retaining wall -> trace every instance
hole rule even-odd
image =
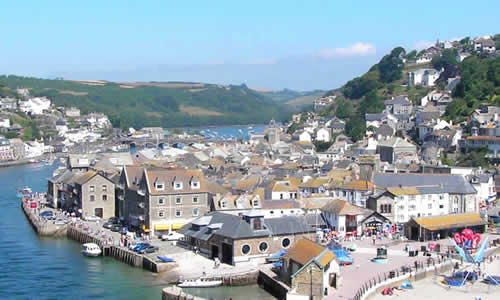
[[[39,236],[65,237],[67,235],[67,231],[68,225],[56,225],[49,221],[45,222],[41,221],[36,209],[29,208],[27,203],[21,201],[21,206],[24,213],[32,226]]]
[[[168,287],[162,290],[162,300],[206,300],[205,298],[197,297],[183,292],[181,288],[175,287]]]

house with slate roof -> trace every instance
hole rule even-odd
[[[291,289],[288,295],[296,295],[312,297],[315,299],[321,299],[327,292],[329,287],[333,286],[335,276],[340,276],[340,268],[334,253],[327,248],[306,239],[297,240],[297,244],[290,248],[283,258],[283,263],[281,269],[281,276],[286,283],[290,285]]]
[[[347,233],[351,234],[355,232],[361,233],[361,222],[365,217],[368,213],[368,211],[358,206],[352,204],[343,200],[337,199],[331,201],[321,208],[321,213],[330,228],[335,231],[340,232],[344,237]]]
[[[400,208],[403,213],[399,213],[395,210],[392,214],[396,217],[395,222],[406,222],[412,217],[424,216],[444,214],[475,212],[479,212],[479,203],[477,197],[477,193],[473,186],[461,175],[444,174],[384,173],[376,173],[373,178],[373,183],[380,187],[398,194],[394,198],[393,209],[399,209],[399,206],[405,206]]]
[[[185,236],[178,244],[191,249],[198,249],[202,255],[212,258],[218,258],[221,262],[233,265],[254,260],[260,261],[277,252],[294,246],[298,240],[305,239],[313,240],[316,229],[315,224],[311,225],[305,216],[285,216],[277,218],[265,218],[259,210],[251,210],[239,216],[217,212],[211,212],[202,217],[198,218],[182,227],[178,232]]]

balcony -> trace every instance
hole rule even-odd
[[[124,184],[122,183],[118,183],[117,185],[116,183],[116,188],[119,189],[124,190]]]
[[[140,221],[144,221],[145,218],[144,215],[139,215],[138,218]]]
[[[138,195],[143,196],[145,196],[145,190],[144,189],[140,189],[137,191]]]
[[[117,198],[122,201],[124,200],[124,195],[120,193],[121,194],[118,194]]]
[[[144,202],[138,202],[138,207],[144,209],[145,205]]]

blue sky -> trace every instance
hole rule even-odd
[[[301,90],[337,88],[354,76],[362,74],[395,46],[402,46],[408,49],[425,46],[439,39],[449,39],[467,36],[478,36],[500,32],[500,1],[484,0],[473,4],[469,1],[425,1],[407,2],[383,0],[312,1],[200,1],[25,1],[3,1],[0,7],[0,26],[2,33],[0,52],[0,73],[42,77],[61,76],[68,79],[101,79],[123,81],[197,81],[226,84],[246,84],[251,87],[274,89],[288,88]]]

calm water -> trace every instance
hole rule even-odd
[[[200,130],[201,134],[208,137],[213,140],[220,140],[241,139],[249,139],[252,133],[260,133],[264,131],[265,127],[264,125],[256,125],[250,126],[230,126],[218,127],[200,128],[196,130]]]
[[[27,165],[18,167],[0,168],[0,203],[2,207],[0,211],[0,299],[120,299],[161,300],[161,288],[166,286],[165,281],[158,275],[128,266],[111,258],[85,258],[80,253],[81,246],[77,243],[66,239],[39,238],[34,232],[21,210],[19,200],[14,196],[18,186],[29,185],[36,191],[46,191],[47,180],[51,175],[54,167],[35,165]],[[235,288],[197,289],[189,291],[196,295],[220,299],[228,298],[237,299],[273,299],[270,295],[256,286]]]

